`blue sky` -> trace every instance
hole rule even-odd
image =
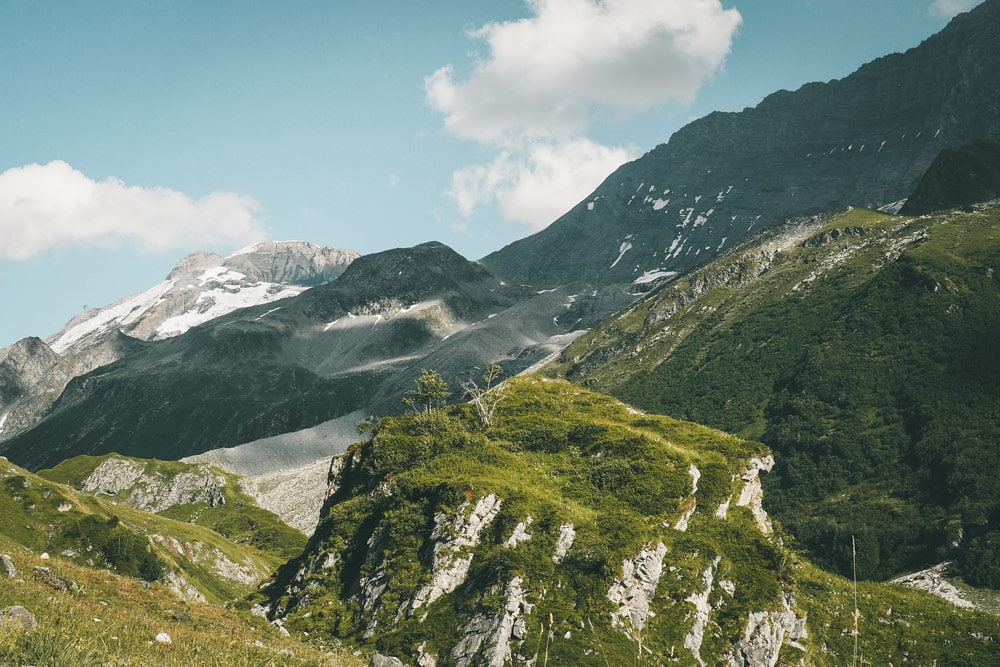
[[[58,2],[11,0],[0,4],[0,261],[0,348],[28,335],[51,335],[84,306],[104,305],[160,281],[178,259],[197,249],[227,253],[261,238],[306,240],[366,253],[438,239],[474,259],[541,228],[590,192],[615,166],[664,142],[682,125],[713,110],[741,110],[776,90],[844,76],[874,57],[915,46],[975,0],[492,0],[412,0],[408,2]]]

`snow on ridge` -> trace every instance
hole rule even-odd
[[[111,328],[131,324],[153,307],[163,300],[164,295],[174,286],[174,281],[163,281],[146,291],[124,299],[108,307],[100,309],[91,317],[68,329],[56,340],[49,345],[58,354],[62,354],[74,344],[86,336]]]
[[[625,253],[633,247],[630,241],[626,241],[621,244],[619,250],[619,254],[616,260],[611,264],[609,268],[614,268],[621,260],[624,257]]]
[[[193,327],[234,311],[240,309],[295,296],[305,291],[306,287],[280,285],[275,283],[262,282],[245,286],[239,286],[233,291],[222,286],[205,292],[199,295],[194,308],[175,316],[168,318],[157,327],[153,339],[162,339],[182,334]]]

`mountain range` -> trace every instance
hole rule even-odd
[[[1000,497],[995,490],[1000,382],[998,258],[1000,178],[1000,0],[988,0],[912,50],[878,59],[843,79],[775,93],[754,108],[697,119],[640,159],[625,165],[550,227],[474,262],[435,242],[365,255],[299,242],[260,243],[226,257],[199,252],[182,260],[161,284],[107,307],[86,311],[47,339],[27,338],[0,352],[0,473],[10,497],[0,546],[25,555],[58,545],[66,567],[112,567],[163,581],[163,563],[211,602],[230,602],[263,583],[238,605],[326,646],[343,642],[374,654],[375,665],[625,664],[643,659],[694,665],[846,664],[855,650],[893,664],[989,664],[997,659],[998,620],[883,581],[934,564],[988,608],[1000,584]],[[253,583],[220,583],[210,562],[188,568],[162,537],[187,527],[234,563],[253,563]],[[430,370],[446,383],[448,407],[413,411],[404,401]],[[495,364],[509,380],[487,395],[470,384]],[[96,559],[112,532],[132,547]],[[470,390],[496,407],[490,419],[465,400]]]
[[[1000,139],[1000,5],[988,1],[952,20],[945,29],[904,53],[888,55],[867,64],[845,78],[825,83],[808,83],[795,92],[777,91],[755,107],[738,112],[716,112],[686,125],[662,145],[615,171],[589,196],[542,231],[486,256],[481,263],[504,280],[551,286],[577,280],[598,284],[642,282],[673,276],[704,263],[750,235],[787,220],[852,207],[900,206],[941,151],[958,149],[976,141]]]

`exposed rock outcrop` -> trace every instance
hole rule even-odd
[[[203,502],[213,506],[226,503],[222,490],[226,482],[224,477],[211,471],[207,466],[198,466],[195,472],[182,472],[172,476],[156,470],[148,475],[147,470],[155,464],[143,463],[121,457],[110,457],[99,465],[81,484],[81,488],[88,493],[102,493],[116,497],[118,501],[140,510],[155,513],[176,505]]]
[[[759,475],[761,471],[768,472],[773,469],[775,462],[773,456],[767,455],[760,458],[756,457],[750,460],[750,464],[740,477],[746,482],[736,502],[737,506],[748,507],[751,511],[762,533],[769,534],[773,531],[769,516],[763,507],[763,492]]]
[[[645,625],[649,612],[650,603],[653,598],[663,570],[663,560],[668,548],[660,541],[655,548],[645,547],[634,559],[623,561],[621,579],[614,582],[607,594],[608,599],[619,607],[611,616],[616,625],[628,631],[623,621],[628,621],[634,629],[641,632]]]
[[[531,613],[533,605],[527,602],[523,587],[524,581],[520,576],[514,576],[506,587],[507,597],[502,613],[492,616],[484,614],[478,614],[472,617],[463,629],[463,636],[451,651],[457,667],[468,667],[474,664],[479,664],[491,667],[502,667],[514,660],[513,643],[523,644],[528,634],[525,616]],[[517,662],[528,662],[523,656],[518,656]]]
[[[783,611],[761,612],[750,612],[743,638],[737,642],[732,652],[725,657],[731,667],[775,667],[778,663],[780,652],[787,639],[790,644],[803,651],[806,649],[796,641],[807,637],[806,618],[798,615],[793,609],[794,600],[789,593],[782,598]]]
[[[474,547],[478,545],[483,529],[491,523],[500,511],[502,500],[492,493],[479,499],[469,515],[465,515],[470,505],[468,501],[459,506],[454,519],[442,513],[435,515],[435,528],[430,536],[433,542],[433,558],[430,582],[418,591],[411,605],[411,611],[432,603],[442,595],[453,591],[464,582],[474,555]]]

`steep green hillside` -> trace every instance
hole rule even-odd
[[[252,544],[237,544],[216,531],[197,524],[143,511],[115,502],[105,495],[95,496],[35,475],[4,460],[0,461],[0,549],[44,553],[85,566],[109,570],[137,578],[158,580],[184,598],[220,603],[242,598],[286,560],[282,553],[285,547],[263,550]],[[302,544],[302,535],[285,527]]]
[[[551,372],[640,406],[761,440],[774,450],[778,466],[767,482],[768,507],[821,564],[850,572],[849,536],[858,537],[858,572],[864,578],[880,578],[947,557],[957,557],[959,568],[971,582],[1000,588],[1000,447],[1000,208],[967,213],[955,212],[915,218],[898,218],[855,209],[833,218],[789,225],[666,286],[567,348]]]
[[[141,459],[111,454],[98,457],[82,456],[67,460],[50,469],[39,471],[40,476],[90,493],[113,497],[117,503],[170,518],[207,527],[237,544],[247,544],[286,560],[300,554],[307,540],[303,534],[287,525],[272,512],[258,507],[255,500],[242,489],[239,477],[213,467],[179,462]]]
[[[848,665],[854,645],[853,599],[848,581],[820,571],[786,547],[760,506],[759,474],[773,463],[764,446],[700,426],[639,412],[611,398],[565,383],[534,378],[510,380],[509,392],[486,429],[469,405],[381,420],[371,441],[357,444],[332,465],[328,500],[319,526],[304,554],[279,572],[261,599],[271,617],[314,636],[348,638],[414,665],[626,665],[639,660],[684,665],[801,663],[812,665]],[[871,583],[860,590],[860,654],[879,663],[987,664],[997,656],[993,638],[1000,636],[1000,618],[961,611],[920,592]]]

